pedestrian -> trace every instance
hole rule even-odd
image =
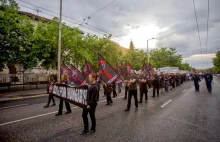
[[[142,103],[143,98],[143,94],[145,94],[145,101],[149,100],[148,99],[148,93],[147,82],[147,78],[144,71],[142,71],[139,77],[139,81],[140,85],[139,84],[140,90],[139,88],[140,92],[140,99],[139,103]]]
[[[52,94],[53,90],[53,87],[56,82],[55,76],[51,76],[49,79],[49,84],[47,88],[48,88],[48,91],[47,91],[49,95],[48,97],[48,101],[47,105],[44,106],[44,108],[48,108],[51,101],[52,99],[53,103],[51,106],[55,106],[56,104],[54,98]]]
[[[116,80],[112,82],[113,95],[113,98],[117,97],[116,86]]]
[[[124,96],[123,100],[126,100],[127,99],[129,87],[128,86],[128,82],[124,81],[125,92],[125,96]]]
[[[159,77],[160,86],[160,90],[159,88],[161,95],[164,91],[165,81],[164,73],[162,71]]]
[[[155,97],[155,91],[157,91],[157,96],[159,96],[159,92],[160,82],[159,77],[155,71],[153,81],[152,80],[153,89],[153,96],[151,97]]]
[[[203,75],[205,76],[204,77],[206,82],[207,89],[210,93],[212,90],[212,82],[213,78],[212,74],[208,73]]]
[[[111,94],[113,90],[112,84],[106,83],[104,83],[104,85],[106,92],[106,96],[107,104],[105,105],[112,105],[113,101],[112,102]]]
[[[201,81],[199,76],[195,71],[195,73],[192,78],[193,82],[194,80],[195,91],[198,91],[199,93],[199,87],[200,89],[199,82],[200,81]]]
[[[129,111],[130,109],[131,104],[131,100],[132,96],[133,96],[135,100],[135,104],[136,108],[135,110],[138,110],[138,106],[137,91],[137,83],[138,79],[136,75],[135,76],[134,71],[132,68],[130,71],[130,76],[128,81],[124,81],[128,83],[128,88],[129,86],[128,91],[129,91],[128,94],[128,99],[127,108],[123,111]]]
[[[89,76],[89,81],[90,83],[87,94],[87,103],[86,107],[83,108],[82,117],[83,117],[84,129],[82,132],[82,134],[90,134],[95,132],[96,130],[96,121],[95,112],[97,104],[98,98],[98,85],[96,81],[96,74],[94,73],[90,73]],[[89,131],[88,114],[89,112],[92,124],[90,131]]]
[[[57,116],[62,115],[63,105],[63,100],[61,97],[60,101],[58,113],[54,116]],[[64,74],[63,77],[62,83],[68,85],[69,83],[69,79],[68,74]],[[72,112],[71,109],[70,104],[69,103],[65,101],[65,104],[67,111],[65,114],[68,114]]]

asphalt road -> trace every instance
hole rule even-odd
[[[197,141],[218,142],[220,141],[220,83],[220,78],[214,78],[213,92],[209,94],[205,86],[204,80],[202,80],[200,92],[195,92],[193,85],[193,82],[186,82],[176,89],[163,94],[155,98],[151,98],[152,90],[149,91],[149,101],[139,104],[139,108],[136,112],[133,97],[130,112],[123,112],[126,107],[127,101],[123,100],[123,95],[121,94],[112,101],[114,101],[113,106],[105,106],[106,102],[104,97],[100,96],[101,100],[98,105],[96,112],[97,124],[97,130],[94,134],[88,135],[80,135],[80,133],[83,129],[82,114],[82,109],[72,105],[72,113],[56,117],[54,116],[57,112],[58,106],[45,109],[43,107],[47,100],[46,96],[38,99],[24,100],[23,101],[33,102],[26,105],[12,108],[0,109],[0,142],[9,141],[77,141],[98,141],[102,142],[135,141],[163,142],[170,141],[180,141],[193,142]],[[5,106],[16,105],[19,103],[24,104],[27,102],[18,102],[14,104],[4,104]]]

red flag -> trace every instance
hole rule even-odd
[[[151,78],[153,75],[153,68],[151,64],[149,62],[148,67],[148,73]]]
[[[64,64],[61,66],[61,76],[64,76],[62,75],[67,74],[69,78],[70,81],[71,77],[71,71],[69,67]]]
[[[91,66],[91,65],[86,59],[85,62],[83,73],[84,76],[88,76],[90,73],[95,72]]]
[[[85,82],[85,77],[75,66],[71,65],[70,67],[71,73],[71,77],[70,81],[79,86],[84,84]]]
[[[98,59],[100,74],[100,79],[103,81],[107,83],[112,83],[116,78],[117,80],[117,73],[113,67],[98,53]]]

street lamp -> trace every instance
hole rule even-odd
[[[150,38],[152,39],[148,39],[147,42],[147,47],[148,59],[148,67],[149,65],[149,53],[148,44],[148,40],[156,39],[154,38]]]

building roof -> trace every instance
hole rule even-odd
[[[22,11],[18,11],[19,14],[28,16],[29,17],[37,21],[41,21],[40,20],[45,22],[49,22],[52,21],[52,20],[39,16],[32,13]]]

